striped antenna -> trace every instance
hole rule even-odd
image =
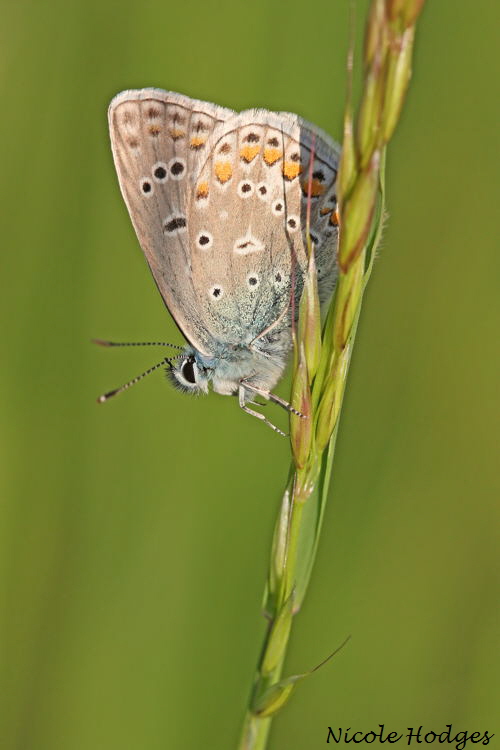
[[[110,391],[96,398],[98,403],[104,403],[112,397],[126,390],[162,366],[167,365],[170,369],[172,366],[172,361],[179,359],[185,359],[184,355],[180,355],[172,358],[165,358],[161,361],[144,372],[118,388]]]
[[[183,350],[183,347],[169,343],[165,342],[114,342],[105,340],[97,339],[92,339],[92,342],[100,346],[107,347],[139,346],[166,346],[174,348],[179,350]]]

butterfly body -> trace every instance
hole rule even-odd
[[[172,367],[172,375],[183,389],[207,392],[209,382],[217,393],[238,394],[242,406],[258,391],[268,395],[283,373],[291,345],[292,318],[296,318],[308,256],[306,226],[309,210],[311,238],[314,244],[320,297],[324,302],[331,294],[336,277],[337,207],[335,188],[340,149],[326,134],[294,114],[255,109],[240,113],[156,88],[122,92],[110,103],[109,122],[113,154],[123,195],[142,248],[160,292],[177,325],[189,343],[179,364]]]
[[[270,345],[259,348],[243,345],[221,345],[218,355],[210,357],[201,354],[191,347],[186,347],[179,367],[172,366],[172,375],[179,383],[182,389],[189,390],[193,378],[182,377],[182,370],[186,361],[195,363],[197,370],[196,387],[206,393],[210,382],[215,392],[224,395],[236,394],[239,390],[242,383],[254,386],[264,391],[270,391],[279,380],[282,375],[286,365],[289,348],[288,336],[283,335],[287,340],[287,346],[283,340]]]

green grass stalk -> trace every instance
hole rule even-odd
[[[290,429],[293,460],[274,534],[268,578],[264,599],[264,610],[268,623],[244,721],[239,750],[265,750],[273,717],[287,701],[298,682],[315,670],[283,678],[282,674],[294,616],[299,611],[307,589],[316,553],[330,481],[341,407],[364,293],[381,235],[385,209],[384,175],[386,146],[398,122],[410,78],[415,27],[424,0],[372,0],[366,27],[364,53],[364,80],[360,103],[354,119],[351,97],[352,50],[349,57],[349,85],[344,121],[343,147],[338,182],[339,219],[338,278],[335,293],[321,331],[316,272],[312,251],[300,306],[298,330],[294,336],[294,374],[291,403],[300,412],[307,415],[307,420],[291,415]]]

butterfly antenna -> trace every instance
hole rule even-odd
[[[96,339],[92,339],[92,342],[100,346],[107,347],[139,346],[166,346],[174,348],[179,350],[183,350],[183,347],[169,343],[165,342],[114,342],[106,340]]]
[[[177,359],[180,357],[176,357],[172,358],[165,358],[161,361],[123,385],[102,395],[97,398],[97,403],[104,403],[112,397],[126,390],[159,368],[165,365],[171,368],[173,359]]]

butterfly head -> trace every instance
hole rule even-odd
[[[210,376],[210,371],[202,362],[197,352],[192,347],[187,347],[184,351],[184,355],[170,362],[167,374],[173,385],[181,391],[189,393],[208,393],[208,387]]]

